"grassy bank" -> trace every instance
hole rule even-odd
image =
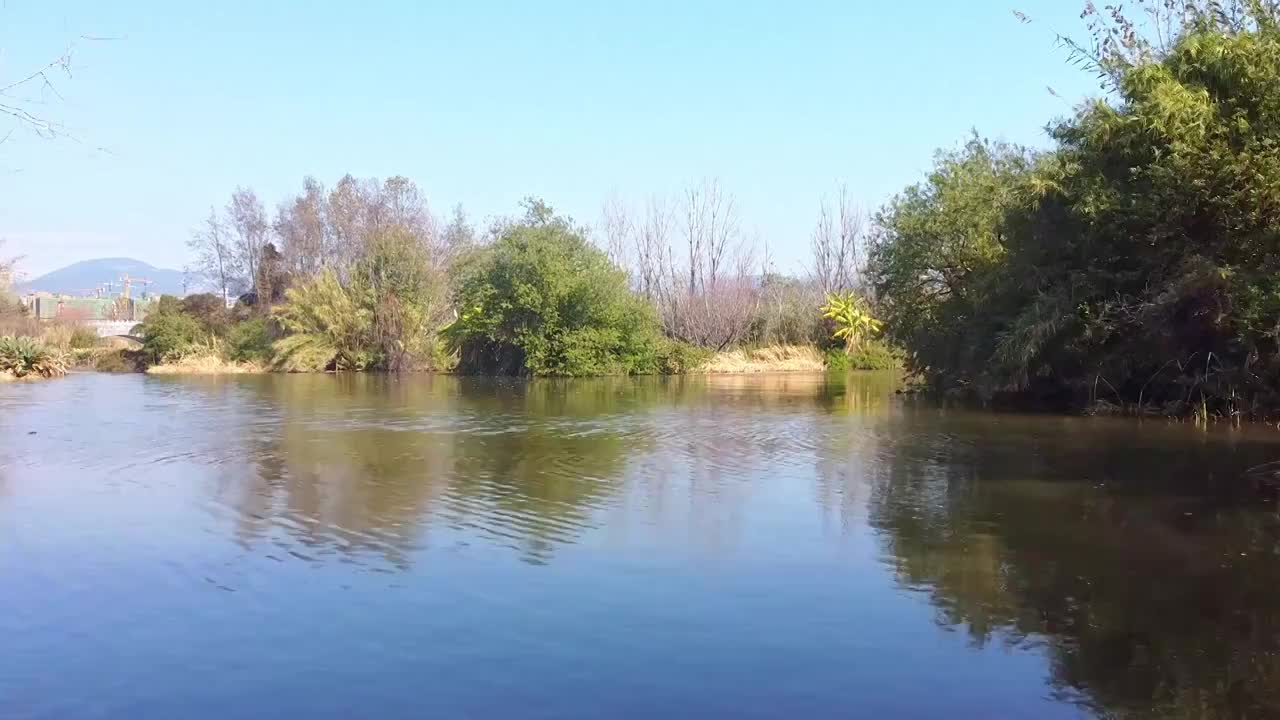
[[[209,353],[208,355],[189,355],[173,361],[147,367],[145,373],[155,375],[210,375],[233,374],[262,374],[270,370],[260,363],[229,360]]]
[[[815,346],[779,345],[752,349],[735,349],[716,353],[705,363],[693,371],[697,373],[720,374],[776,373],[795,372],[820,372],[826,370],[826,362],[823,352]]]
[[[782,345],[751,349],[735,349],[715,354],[701,364],[678,374],[730,374],[820,372],[827,368],[825,355],[818,347]],[[212,353],[188,355],[144,368],[146,373],[156,375],[188,375],[255,374],[289,371],[263,363],[234,361]],[[432,372],[452,372],[452,368],[444,367]],[[303,372],[323,372],[323,369],[311,369]]]

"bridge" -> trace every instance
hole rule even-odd
[[[133,321],[120,321],[94,320],[85,322],[85,325],[95,331],[99,337],[110,337],[114,336],[133,337],[131,331],[138,324]]]

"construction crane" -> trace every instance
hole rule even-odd
[[[132,278],[126,273],[121,277],[122,289],[121,297],[130,300],[131,284],[141,284],[143,287],[143,298],[147,297],[147,287],[154,281],[144,278]]]

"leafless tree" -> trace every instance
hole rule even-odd
[[[311,275],[333,265],[335,256],[327,222],[327,201],[323,187],[315,178],[304,177],[302,194],[281,203],[278,209],[274,229],[282,253],[290,270],[303,275]]]
[[[640,221],[635,221],[624,204],[615,200],[605,204],[603,228],[610,255],[630,272],[633,285],[655,305],[667,335],[717,350],[741,341],[749,331],[758,294],[753,272],[755,268],[752,246],[741,237],[734,198],[721,190],[718,182],[711,180],[687,188],[675,213],[660,198],[651,199]],[[682,247],[675,247],[678,234]]]
[[[225,304],[230,294],[238,295],[245,288],[246,278],[237,262],[237,254],[227,228],[215,209],[211,208],[203,228],[194,232],[188,244],[196,254],[194,269],[196,273],[219,291]]]
[[[661,301],[669,288],[667,282],[671,248],[671,239],[674,223],[674,217],[664,201],[656,197],[650,199],[643,219],[634,236],[635,246],[635,262],[634,271],[640,291],[649,299],[656,302]]]
[[[23,69],[16,68],[12,57],[0,47],[0,119],[9,121],[0,125],[0,146],[18,130],[28,131],[46,139],[73,135],[64,124],[45,112],[51,103],[63,99],[60,86],[73,79],[74,59],[80,45],[87,42],[98,42],[113,39],[80,34],[68,41],[56,57],[51,52],[48,60],[32,64]]]
[[[393,176],[385,180],[377,191],[370,194],[368,210],[371,226],[381,229],[392,227],[403,228],[423,238],[433,238],[439,235],[436,219],[432,216],[425,196],[413,181],[403,176]],[[376,187],[376,180],[368,182],[370,186]]]
[[[819,217],[811,237],[812,263],[811,271],[814,279],[824,293],[854,289],[861,284],[862,254],[862,244],[864,237],[864,216],[852,201],[845,184],[838,188],[834,208],[828,198],[823,198],[820,203]]]
[[[733,246],[740,241],[734,196],[723,193],[717,180],[706,180],[698,185],[691,186],[684,192],[684,231],[688,260],[687,270],[689,291],[693,295],[716,286],[727,264],[733,259],[729,253],[741,249]]]
[[[15,129],[28,129],[43,137],[50,138],[68,134],[61,123],[43,114],[39,109],[50,96],[57,99],[62,97],[57,88],[55,81],[60,79],[64,80],[72,78],[72,60],[75,43],[68,45],[59,56],[35,69],[7,79],[0,79],[0,115],[6,115],[11,119],[14,127],[0,135],[0,142],[6,141]]]
[[[329,196],[327,206],[328,211],[327,216],[330,232],[336,254],[335,263],[340,272],[344,271],[358,255],[360,247],[368,229],[367,224],[369,197],[369,191],[357,180],[349,174],[340,179]]]
[[[754,266],[752,249],[741,238],[734,196],[723,192],[717,180],[706,180],[685,190],[682,207],[684,240],[687,264],[681,268],[675,264],[673,254],[668,253],[668,272],[672,277],[672,288],[662,314],[669,333],[686,340],[718,351],[743,339],[749,329],[755,304],[755,291],[752,271]],[[676,292],[677,282],[684,292]]]
[[[620,267],[631,269],[631,257],[634,243],[632,235],[636,230],[629,208],[619,196],[613,195],[603,204],[600,229],[604,240],[604,249],[613,263]]]
[[[256,292],[259,290],[260,267],[264,249],[271,240],[271,227],[264,207],[254,191],[248,188],[238,187],[232,195],[226,209],[228,220],[227,224],[233,233],[233,246],[236,257],[236,265],[241,268],[246,277],[246,284]]]
[[[457,203],[453,208],[449,222],[442,231],[442,243],[449,260],[451,262],[468,249],[475,246],[479,241],[475,228],[471,223],[462,205]]]

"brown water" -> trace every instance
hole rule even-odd
[[[646,379],[530,383],[433,377],[318,376],[175,379],[87,374],[55,382],[0,385],[0,718],[913,717],[1049,718],[1082,717],[1218,718],[1280,716],[1280,532],[1275,503],[1240,479],[1244,468],[1280,458],[1280,433],[1268,428],[1198,430],[1187,425],[963,412],[901,401],[886,376]]]

